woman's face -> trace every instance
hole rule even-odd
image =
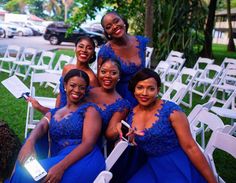
[[[88,62],[92,57],[94,53],[94,51],[95,49],[90,41],[86,39],[83,39],[77,44],[75,52],[76,52],[77,61],[84,62]]]
[[[124,21],[117,15],[112,13],[110,13],[106,15],[105,16],[103,20],[103,24],[102,22],[105,31],[106,31],[108,35],[109,35],[113,38],[117,38],[122,37],[125,33],[126,35],[126,29]]]
[[[156,98],[159,92],[159,88],[157,87],[157,83],[155,79],[153,78],[148,78],[148,79],[140,81],[139,81],[135,87],[134,95],[140,105],[144,106],[148,106],[154,102],[155,100],[156,102]]]
[[[101,86],[102,87],[106,89],[114,89],[118,81],[120,75],[119,70],[117,66],[114,62],[110,61],[106,61],[101,67],[99,71],[98,78],[99,82]]]
[[[65,88],[67,96],[68,101],[72,102],[73,103],[78,103],[85,95],[87,86],[86,81],[81,77],[75,76],[71,78],[70,78],[66,84],[65,83]]]

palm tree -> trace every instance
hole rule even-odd
[[[154,11],[153,9],[154,5],[154,1],[152,0],[146,0],[145,13],[145,28],[144,32],[145,36],[149,37],[150,39],[150,46],[152,46],[153,30],[153,25]]]
[[[49,0],[49,1],[45,3],[45,8],[48,12],[49,14],[53,13],[53,15],[60,15],[61,13],[61,9],[59,3],[55,0]]]
[[[70,7],[74,2],[74,0],[62,0],[62,2],[64,6],[65,10],[64,11],[64,21],[68,20],[67,19],[68,10]]]
[[[235,51],[235,46],[233,38],[232,24],[231,20],[232,22],[231,15],[231,5],[230,0],[227,0],[227,15],[228,19],[229,31],[228,36],[229,40],[227,48],[228,51]]]

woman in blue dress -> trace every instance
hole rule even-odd
[[[147,156],[147,161],[139,170],[128,182],[131,183],[141,183],[145,182],[152,183],[198,183],[207,182],[216,183],[215,178],[204,156],[196,143],[193,139],[189,128],[189,124],[186,116],[178,105],[169,101],[162,100],[157,98],[161,83],[160,78],[157,73],[149,69],[143,69],[137,73],[132,79],[129,85],[129,89],[134,95],[138,102],[138,104],[130,113],[127,118],[127,122],[133,127],[128,134],[132,140]]]
[[[65,90],[64,89],[64,84],[63,79],[67,72],[71,70],[72,69],[78,69],[84,71],[87,75],[88,73],[90,83],[90,87],[97,87],[98,85],[98,81],[96,76],[92,70],[89,66],[89,64],[94,62],[96,60],[95,45],[94,41],[89,37],[84,36],[86,37],[80,37],[77,42],[76,45],[75,49],[76,59],[76,64],[69,64],[65,65],[62,72],[62,76],[60,80],[60,91],[57,97],[57,99],[55,107],[64,107],[67,103],[66,99],[67,99]],[[35,98],[29,97],[26,101],[31,102],[32,106],[37,110],[44,114],[46,114],[50,109],[41,105]]]
[[[37,156],[37,154],[34,147],[38,139],[48,133],[49,133],[51,145],[50,148],[51,156],[44,159],[39,159],[39,162],[47,172],[47,175],[44,179],[45,182],[63,182],[67,183],[76,182],[88,183],[93,181],[96,177],[105,167],[105,163],[104,158],[100,150],[96,145],[102,128],[102,122],[99,111],[96,105],[92,103],[85,102],[84,98],[89,84],[89,77],[85,72],[76,69],[72,69],[64,76],[64,82],[67,98],[67,104],[62,108],[53,109],[45,115],[30,135],[23,146],[18,156],[18,161],[14,172],[11,178],[10,182],[21,182],[23,183],[34,182],[33,178],[28,174],[22,165],[29,156]]]
[[[147,38],[140,36],[132,36],[127,33],[128,25],[127,21],[122,18],[117,13],[113,11],[114,12],[109,12],[104,15],[101,21],[102,27],[103,25],[105,35],[108,40],[106,44],[101,47],[98,56],[98,70],[100,69],[102,60],[106,58],[111,58],[119,61],[121,67],[121,71],[120,80],[117,84],[116,88],[118,93],[125,99],[129,100],[133,107],[137,104],[137,102],[128,89],[128,82],[135,73],[145,67],[145,53],[148,40]]]

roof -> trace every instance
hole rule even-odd
[[[218,16],[227,15],[227,9],[219,11],[217,11],[215,15]],[[236,15],[236,8],[231,8],[231,15]]]
[[[43,19],[31,14],[29,18],[29,20],[41,22],[45,20]]]

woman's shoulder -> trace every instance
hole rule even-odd
[[[175,103],[171,101],[165,100],[163,100],[163,109],[166,111],[172,112],[171,113],[175,111],[179,111],[183,112],[182,108],[178,105]]]
[[[74,64],[68,64],[64,66],[63,69],[62,76],[65,76],[67,72],[68,72],[73,69],[76,69],[76,65]]]

